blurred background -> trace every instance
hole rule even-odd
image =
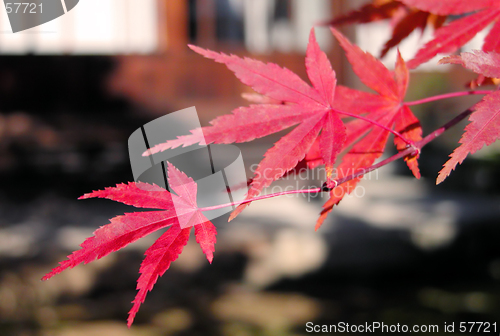
[[[314,225],[326,197],[283,197],[254,203],[231,224],[226,216],[215,221],[219,234],[214,261],[210,266],[192,238],[179,259],[158,282],[142,306],[131,329],[126,329],[126,318],[133,299],[143,252],[159,235],[153,235],[91,264],[78,266],[42,283],[39,279],[110,218],[135,209],[107,200],[76,200],[86,192],[133,180],[127,149],[127,137],[140,126],[162,115],[195,105],[202,124],[247,103],[240,94],[252,92],[223,66],[189,51],[188,44],[278,63],[305,78],[304,55],[311,26],[368,3],[364,1],[312,0],[83,0],[68,14],[30,30],[12,34],[5,11],[0,16],[0,336],[163,335],[306,335],[306,321],[318,324],[381,322],[388,324],[439,325],[441,335],[444,323],[500,321],[500,226],[500,151],[497,143],[471,156],[443,183],[435,187],[436,174],[456,145],[465,124],[461,124],[424,149],[420,161],[423,178],[415,181],[402,161],[368,175],[352,195],[335,208],[322,228],[314,233]],[[464,89],[464,84],[474,76],[458,67],[437,66],[433,60],[412,74],[407,101]],[[464,97],[414,107],[427,134],[478,101],[479,97]],[[318,42],[328,54],[341,84],[363,89],[327,28],[316,28]],[[344,32],[364,49],[377,55],[390,34],[390,22],[345,27]],[[260,161],[263,154],[283,133],[239,145],[250,177],[252,165]],[[277,182],[275,192],[284,187],[304,188],[321,185],[323,176],[313,172]],[[411,59],[418,43],[432,35],[428,32],[422,37],[416,33],[400,47],[405,59]],[[481,44],[481,35],[466,47],[477,50]],[[383,60],[390,68],[394,63],[394,52]]]

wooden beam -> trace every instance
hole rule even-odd
[[[196,0],[196,6],[197,34],[196,43],[201,46],[210,48],[214,48],[216,41],[216,6],[214,0]]]
[[[159,9],[163,12],[162,16],[163,23],[160,24],[161,29],[167,29],[161,33],[162,36],[166,36],[166,50],[169,52],[181,52],[186,50],[189,41],[188,32],[188,4],[187,0],[159,0]]]

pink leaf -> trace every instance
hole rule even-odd
[[[500,53],[500,21],[497,19],[490,31],[488,33],[484,40],[484,44],[483,45],[482,50],[487,52],[490,51],[494,51],[498,53]]]
[[[393,29],[392,35],[390,39],[385,44],[380,54],[381,58],[385,56],[389,50],[400,43],[404,39],[417,29],[419,29],[423,32],[428,23],[429,13],[421,11],[415,11],[411,12],[398,22]]]
[[[265,157],[261,162],[256,170],[249,190],[247,196],[248,200],[260,194],[263,189],[282,176],[291,169],[295,167],[299,161],[303,159],[313,144],[323,124],[325,113],[319,115],[313,116],[303,122],[291,132],[282,138],[270,149],[265,153]],[[237,207],[230,216],[230,220],[234,219],[249,203]]]
[[[320,136],[320,148],[322,159],[325,164],[328,182],[330,182],[332,175],[334,165],[337,156],[341,151],[346,139],[346,128],[340,119],[337,114],[329,113],[325,116],[323,131]]]
[[[454,21],[449,24],[438,29],[434,35],[434,39],[429,42],[417,52],[416,56],[411,60],[407,64],[410,69],[416,68],[419,65],[429,60],[439,53],[449,53],[453,52],[473,38],[477,33],[481,31],[497,17],[500,15],[500,9],[494,10],[485,10],[477,13]]]
[[[203,144],[225,144],[246,142],[280,131],[297,124],[314,111],[309,110],[299,105],[275,105],[264,104],[260,105],[252,105],[235,109],[231,114],[218,117],[211,122],[212,126],[205,127],[193,130],[191,135],[181,136],[175,139],[156,145],[142,155],[149,155],[169,149],[181,146],[185,147],[191,145],[198,143]]]
[[[336,81],[336,77],[335,73],[332,69],[331,64],[326,55],[319,47],[314,34],[314,29],[312,29],[310,33],[309,42],[306,55],[306,60],[305,60],[308,76],[311,82],[316,89],[322,96],[324,104],[332,106],[334,103]]]
[[[337,39],[344,50],[353,70],[363,83],[380,94],[387,97],[397,98],[397,86],[390,71],[378,60],[375,57],[368,53],[363,52],[358,46],[351,44],[351,42],[335,29],[331,28],[332,33]]]
[[[496,91],[484,97],[482,101],[475,105],[474,112],[469,119],[471,123],[465,128],[465,132],[460,140],[461,145],[450,155],[450,159],[445,163],[443,168],[439,173],[437,180],[437,184],[441,183],[455,168],[457,164],[461,164],[468,154],[473,154],[485,145],[490,145],[500,138],[500,91]]]
[[[160,209],[166,209],[172,207],[172,198],[170,193],[163,188],[153,184],[153,185],[141,182],[130,182],[127,184],[119,184],[115,187],[109,187],[104,190],[93,191],[80,197],[79,199],[85,199],[97,197],[100,198],[105,198],[109,199],[137,207]]]
[[[195,232],[196,240],[200,245],[208,260],[212,263],[216,234],[216,228],[198,209],[196,201],[197,186],[194,181],[168,162],[168,181],[177,196],[158,186],[140,182],[131,182],[84,195],[80,199],[96,197],[106,198],[139,207],[165,209],[164,211],[126,213],[125,215],[112,218],[110,223],[96,230],[93,236],[85,240],[81,245],[81,249],[74,252],[57,267],[45,275],[42,279],[46,280],[68,268],[71,268],[81,263],[87,263],[105,256],[159,229],[169,226],[172,227],[158,239],[146,252],[146,256],[140,268],[141,275],[138,280],[138,292],[129,315],[128,323],[130,327],[139,308],[146,296],[147,292],[151,290],[159,277],[165,272],[182,251],[188,240],[191,226],[195,226]],[[180,223],[184,223],[187,228],[181,228]]]
[[[46,280],[68,268],[72,268],[82,262],[86,264],[90,262],[103,257],[112,252],[116,251],[137,240],[157,230],[170,225],[177,224],[176,215],[174,209],[165,211],[126,213],[125,215],[112,218],[111,223],[101,227],[94,232],[94,236],[86,239],[81,245],[82,249],[76,251],[69,255],[67,260],[60,262],[60,266],[56,267],[41,279]]]
[[[176,260],[188,241],[191,228],[181,229],[178,225],[174,225],[166,232],[145,252],[146,256],[141,265],[140,270],[141,275],[138,280],[137,289],[139,290],[133,302],[133,306],[129,313],[127,326],[131,326],[138,311],[141,305],[144,301],[148,291],[151,291],[156,282],[158,277],[162,276],[169,267],[172,262]]]
[[[213,257],[213,252],[215,251],[216,235],[217,233],[216,228],[211,222],[207,221],[195,226],[195,234],[196,240],[200,246],[203,252],[206,256],[209,262],[212,263]]]
[[[279,101],[285,101],[312,107],[321,105],[322,99],[318,92],[305,83],[302,79],[288,69],[280,67],[273,63],[266,64],[256,60],[248,58],[243,59],[233,55],[228,55],[207,50],[191,45],[189,47],[196,52],[219,63],[223,63],[245,84],[251,87],[257,92]]]
[[[481,74],[487,77],[493,77],[497,78],[500,77],[500,54],[493,52],[485,52],[476,50],[472,53],[466,52],[460,54],[462,55],[454,55],[444,58],[439,61],[440,64],[459,64],[475,72],[476,73]]]
[[[171,188],[177,195],[195,208],[197,208],[197,202],[196,198],[197,192],[197,185],[192,178],[189,177],[184,173],[179,170],[169,162],[167,162],[168,172],[168,183]]]

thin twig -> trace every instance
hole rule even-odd
[[[463,91],[451,93],[444,94],[433,96],[418,100],[409,102],[405,102],[404,105],[409,106],[421,104],[430,102],[438,100],[456,97],[460,96],[473,95],[478,95],[489,94],[493,92],[492,90],[477,90],[473,91]]]
[[[406,139],[403,135],[398,132],[394,130],[375,121],[360,115],[347,112],[331,108],[333,112],[334,111],[338,113],[363,120],[381,128],[393,134],[398,137],[407,144],[409,145],[413,145],[413,141]]]

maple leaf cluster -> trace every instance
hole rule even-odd
[[[329,212],[348,194],[354,189],[364,173],[383,153],[390,135],[394,134],[394,144],[416,178],[420,177],[418,162],[421,147],[425,144],[420,123],[404,101],[409,81],[409,68],[414,68],[441,52],[453,52],[492,22],[496,22],[485,41],[482,51],[446,57],[440,63],[459,64],[486,78],[500,77],[500,10],[499,0],[476,0],[472,2],[461,0],[432,1],[428,0],[376,0],[372,3],[334,20],[331,25],[387,19],[393,20],[393,35],[382,50],[382,55],[416,29],[423,29],[430,23],[436,30],[434,39],[423,47],[407,64],[398,53],[394,71],[389,70],[376,58],[353,44],[335,28],[330,28],[357,76],[373,93],[353,89],[337,84],[335,73],[326,55],[319,47],[312,28],[306,53],[305,64],[311,86],[291,71],[278,65],[190,46],[192,50],[225,66],[257,93],[244,95],[253,104],[235,109],[232,114],[221,116],[210,122],[210,126],[194,129],[191,133],[152,147],[143,155],[150,155],[180,146],[239,143],[249,141],[294,127],[266,152],[251,181],[245,201],[228,205],[238,205],[229,218],[234,218],[267,187],[299,166],[305,166],[311,169],[325,164],[327,175],[326,190],[331,192],[316,223],[316,230],[321,226]],[[188,240],[193,225],[196,239],[209,262],[212,262],[217,229],[203,214],[196,201],[197,187],[195,181],[168,163],[168,183],[175,194],[155,185],[140,182],[123,184],[86,194],[79,199],[96,197],[109,199],[137,207],[162,210],[128,213],[111,219],[110,223],[96,230],[93,236],[83,242],[80,250],[76,251],[42,279],[47,279],[69,268],[101,258],[155,231],[168,227],[167,231],[145,252],[146,257],[141,265],[136,294],[128,321],[130,327],[141,304],[158,279],[178,257]],[[494,142],[500,137],[500,91],[493,91],[471,108],[470,124],[466,128],[459,147],[454,151],[439,173],[437,183],[442,182],[468,154]],[[473,14],[445,24],[446,16],[473,12]],[[342,153],[342,161],[337,163],[337,157]]]
[[[68,268],[72,268],[81,263],[85,264],[101,258],[151,233],[164,228],[169,227],[145,253],[146,256],[140,267],[140,275],[137,286],[138,292],[133,302],[133,306],[129,313],[128,323],[130,327],[141,304],[160,276],[164,274],[172,262],[176,260],[188,241],[192,227],[194,226],[196,240],[210,263],[213,259],[214,246],[216,242],[216,228],[198,209],[196,202],[197,186],[194,181],[169,163],[168,168],[168,184],[177,195],[171,193],[165,189],[158,186],[140,182],[132,182],[83,195],[80,199],[95,198],[105,198],[142,208],[163,209],[163,211],[150,211],[129,213],[112,218],[108,224],[96,230],[93,236],[85,240],[81,245],[82,249],[76,251],[57,267],[42,278],[46,280]],[[185,228],[180,227],[182,222],[187,223]]]
[[[411,70],[441,53],[452,53],[468,42],[477,34],[493,23],[493,26],[485,38],[482,50],[486,52],[492,51],[500,53],[500,8],[500,2],[496,0],[477,0],[473,1],[461,0],[374,0],[374,2],[337,18],[327,23],[335,26],[350,23],[367,23],[387,19],[391,19],[393,30],[390,40],[386,42],[381,52],[381,57],[407,37],[416,29],[423,31],[428,26],[432,26],[435,30],[433,39],[424,45],[417,53],[414,58],[406,63]],[[448,16],[463,16],[455,20],[445,23]]]
[[[385,56],[389,50],[396,46],[414,31],[419,30],[423,33],[427,26],[431,26],[435,29],[442,27],[448,15],[441,15],[435,14],[415,8],[410,8],[400,1],[392,0],[375,0],[371,3],[363,6],[359,9],[338,17],[326,23],[327,25],[337,26],[345,24],[360,23],[369,23],[387,19],[391,19],[392,31],[391,37],[384,45],[380,53],[381,58]]]
[[[471,123],[465,127],[465,131],[462,137],[459,141],[461,145],[455,149],[439,174],[436,183],[440,183],[455,169],[456,165],[462,163],[468,154],[473,154],[485,145],[490,145],[500,138],[500,92],[498,90],[487,95],[477,104],[472,108],[474,112],[469,119]],[[473,53],[463,53],[459,56],[456,55],[444,58],[439,63],[443,63],[460,64],[469,69],[481,75],[488,77],[500,78],[500,54],[492,52],[488,53],[481,51],[476,51]]]
[[[486,36],[481,50],[473,53],[463,53],[459,56],[450,56],[441,60],[440,64],[448,63],[459,64],[479,74],[478,78],[470,83],[471,87],[487,84],[499,85],[500,71],[500,0],[478,0],[474,1],[456,0],[444,0],[440,1],[428,0],[375,0],[370,4],[366,5],[357,10],[332,20],[330,25],[339,25],[347,23],[366,23],[386,19],[392,19],[394,28],[391,39],[386,43],[381,52],[381,58],[391,48],[395,46],[417,28],[423,30],[428,24],[433,25],[435,30],[433,39],[425,44],[407,64],[408,68],[413,69],[426,62],[438,54],[454,52],[491,24],[493,24]],[[469,153],[474,153],[485,145],[489,145],[498,140],[500,132],[500,115],[499,92],[494,92],[484,97],[482,101],[472,108],[474,112],[469,119],[471,123],[466,127],[465,132],[460,141],[461,145],[450,155],[450,159],[445,163],[437,178],[437,183],[441,183]],[[460,17],[445,24],[446,18],[452,15]]]
[[[332,33],[337,38],[354,70],[364,84],[374,90],[376,94],[352,89],[336,84],[336,76],[326,55],[319,47],[313,30],[311,30],[305,61],[307,73],[312,86],[290,71],[272,63],[265,64],[257,60],[219,53],[193,46],[189,47],[196,52],[225,65],[245,84],[251,87],[258,93],[280,104],[263,103],[235,109],[232,114],[219,117],[212,121],[210,126],[193,130],[190,135],[183,136],[152,147],[146,154],[153,154],[173,148],[195,144],[225,144],[246,142],[299,125],[283,137],[267,152],[255,171],[247,196],[248,201],[260,194],[262,190],[294,168],[304,159],[310,169],[325,164],[328,182],[335,178],[341,178],[351,172],[368,167],[381,156],[390,133],[388,130],[393,128],[402,137],[395,137],[395,143],[398,149],[405,149],[409,143],[421,140],[422,129],[418,120],[403,102],[409,82],[409,72],[403,60],[399,55],[394,72],[386,68],[379,60],[352,44],[338,30],[332,29]],[[328,212],[348,193],[353,190],[361,176],[335,188],[315,227],[320,227]],[[416,156],[405,159],[416,178],[420,177]],[[333,177],[333,168],[338,154],[350,148],[346,154]],[[234,219],[249,203],[238,206],[229,219]],[[342,122],[346,116],[355,117],[353,121]]]

